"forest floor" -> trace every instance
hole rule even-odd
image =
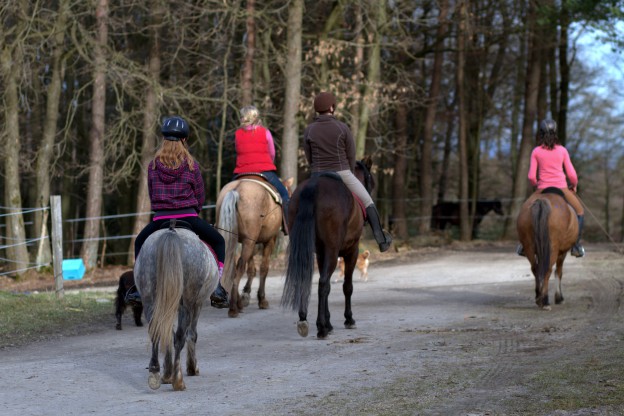
[[[356,330],[342,327],[344,302],[340,283],[333,283],[329,301],[334,331],[326,340],[315,339],[316,300],[316,277],[309,309],[310,335],[301,339],[296,330],[297,313],[279,307],[284,272],[272,271],[267,281],[267,295],[272,308],[261,311],[253,302],[238,319],[227,318],[227,311],[205,307],[199,320],[197,352],[201,373],[199,377],[185,377],[187,391],[175,393],[168,384],[153,392],[146,383],[149,346],[145,327],[135,327],[129,312],[124,317],[124,330],[115,331],[112,304],[110,324],[88,335],[65,337],[0,351],[0,407],[12,414],[176,414],[236,415],[243,412],[271,415],[347,415],[587,415],[624,414],[624,271],[624,257],[607,245],[586,245],[587,255],[584,259],[568,258],[564,266],[563,291],[566,301],[548,311],[539,310],[534,304],[534,284],[527,260],[514,254],[515,243],[475,243],[417,249],[391,254],[373,252],[368,282],[361,281],[355,272],[353,306]],[[84,277],[84,283],[110,291],[123,269],[111,271],[109,276]],[[34,290],[31,284],[18,290]],[[551,280],[551,302],[555,285]]]

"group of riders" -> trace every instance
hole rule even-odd
[[[166,119],[161,126],[162,142],[148,168],[148,189],[154,218],[138,235],[135,241],[135,259],[147,237],[173,219],[181,219],[190,225],[199,238],[211,246],[216,254],[221,279],[225,257],[225,241],[217,230],[199,216],[205,200],[205,189],[199,165],[190,153],[187,144],[190,131],[187,121],[178,115]],[[349,127],[335,117],[336,99],[331,92],[322,92],[314,98],[314,109],[317,115],[304,131],[303,147],[312,177],[327,172],[336,173],[348,188],[362,203],[365,208],[367,218],[380,251],[387,251],[392,243],[391,235],[382,228],[378,212],[368,191],[353,173],[355,168],[355,143]],[[545,120],[540,123],[537,135],[537,145],[532,152],[528,178],[536,190],[532,197],[549,187],[556,187],[561,189],[567,201],[576,211],[579,224],[578,240],[570,252],[577,257],[583,257],[584,250],[580,243],[584,214],[583,207],[576,195],[578,179],[566,148],[559,144],[554,120]],[[288,212],[289,192],[280,180],[275,163],[275,146],[270,130],[262,125],[258,108],[247,105],[240,110],[241,124],[235,134],[236,164],[234,171],[235,176],[252,173],[263,177],[280,193],[284,220]],[[217,288],[211,296],[212,304],[222,308],[227,306],[227,291],[220,285],[220,278]],[[517,251],[519,255],[525,255],[520,245]],[[287,234],[287,228],[285,220],[283,230]],[[568,188],[566,176],[570,183]]]
[[[187,121],[178,115],[166,118],[161,127],[163,140],[148,168],[148,188],[154,219],[137,235],[135,242],[135,259],[139,255],[142,245],[151,234],[160,229],[172,219],[181,219],[190,225],[200,239],[212,247],[217,258],[219,273],[219,284],[211,297],[212,305],[226,308],[228,293],[220,284],[225,258],[225,241],[217,230],[199,216],[205,200],[205,189],[199,166],[190,153],[187,144],[190,131]],[[377,210],[366,188],[353,174],[355,167],[355,144],[351,131],[346,125],[335,118],[336,102],[334,95],[328,92],[322,92],[314,98],[314,108],[317,116],[304,132],[304,150],[313,176],[329,171],[338,174],[350,191],[359,198],[365,208],[368,221],[381,251],[388,251],[392,241],[390,234],[383,230]],[[289,193],[277,174],[274,140],[269,129],[263,126],[258,109],[252,105],[240,109],[241,124],[235,134],[236,163],[234,175],[251,174],[260,175],[277,190],[281,197],[283,217],[287,217],[289,198]],[[283,232],[289,233],[284,220]]]

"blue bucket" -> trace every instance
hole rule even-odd
[[[85,272],[85,267],[82,259],[67,259],[62,261],[62,271],[64,280],[78,280],[82,279]]]

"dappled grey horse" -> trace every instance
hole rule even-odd
[[[187,376],[199,375],[199,371],[195,354],[195,345],[197,338],[197,323],[204,300],[215,289],[218,279],[218,269],[216,258],[209,247],[199,239],[195,233],[187,229],[170,227],[153,233],[145,242],[136,260],[134,271],[136,284],[142,299],[146,319],[149,324],[149,336],[152,343],[152,354],[149,366],[148,385],[153,389],[158,389],[162,383],[172,384],[174,390],[184,390],[185,386],[180,366],[180,353],[187,342]],[[164,353],[164,371],[161,379],[159,359],[159,347]],[[177,328],[174,334],[174,322],[177,314]],[[172,362],[172,344],[176,348]]]

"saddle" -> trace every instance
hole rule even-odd
[[[329,171],[324,172],[315,172],[311,174],[311,178],[322,177],[327,177],[332,179],[337,180],[343,183],[342,178],[335,172]],[[351,192],[354,199],[360,207],[364,218],[364,222],[368,221],[367,220],[366,208],[361,200],[355,193]]]
[[[160,229],[170,229],[172,230],[176,228],[182,228],[187,229],[194,232],[193,228],[192,228],[191,224],[186,221],[179,219],[169,219],[169,221],[168,222],[164,222]]]
[[[246,181],[250,182],[254,182],[264,187],[269,193],[274,200],[278,205],[282,205],[282,199],[280,195],[276,191],[273,186],[269,183],[265,175],[261,173],[257,172],[248,172],[246,173],[242,173],[236,174],[233,178],[233,180]],[[259,179],[246,178],[248,176],[255,176]]]
[[[555,194],[562,197],[567,204],[568,202],[566,198],[565,195],[561,189],[554,187],[548,187],[544,189],[543,189],[541,193],[544,194]]]

